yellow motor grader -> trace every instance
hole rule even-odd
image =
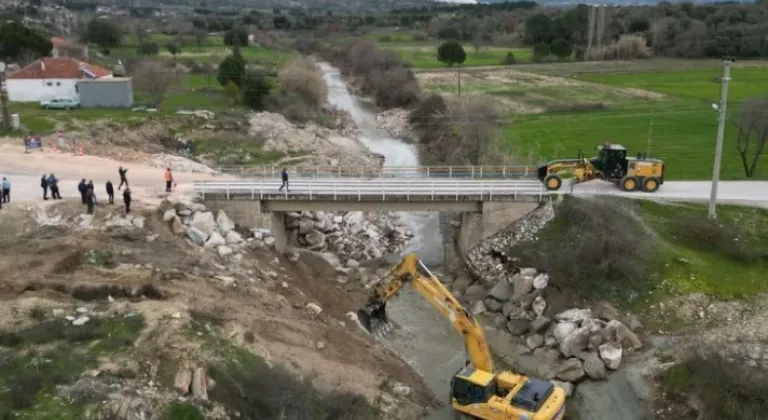
[[[598,179],[614,183],[625,191],[634,191],[639,189],[646,192],[656,192],[664,182],[665,166],[664,162],[658,159],[648,157],[640,153],[635,157],[628,157],[626,148],[622,145],[605,143],[597,148],[599,152],[598,156],[587,160],[580,151],[577,158],[553,160],[537,167],[537,176],[545,185],[548,190],[553,191],[558,190],[562,185],[564,177],[571,178],[573,182],[580,183]]]

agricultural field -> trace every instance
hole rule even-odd
[[[606,141],[623,144],[633,153],[645,151],[649,146],[651,154],[667,161],[669,179],[709,179],[711,175],[718,116],[711,106],[719,98],[719,84],[712,80],[721,74],[716,61],[692,62],[681,69],[674,60],[664,61],[646,60],[638,63],[641,71],[631,72],[627,63],[616,63],[614,69],[588,65],[584,63],[526,65],[494,69],[488,68],[468,70],[462,73],[462,95],[481,94],[491,96],[510,118],[505,123],[503,137],[505,146],[522,161],[533,164],[550,158],[575,156],[580,149],[590,155],[595,146]],[[768,79],[765,68],[756,63],[732,68],[728,113],[729,119],[736,116],[741,101],[768,92]],[[737,130],[733,124],[727,124],[722,171],[722,179],[746,179],[737,150]],[[420,83],[426,90],[455,95],[457,90],[455,72],[417,72]],[[768,163],[757,167],[753,178],[768,179]]]
[[[437,49],[440,44],[439,42],[419,42],[403,43],[391,42],[379,43],[379,48],[392,51],[398,54],[414,68],[428,69],[439,68],[446,68],[445,64],[437,60]],[[529,62],[531,58],[532,54],[530,49],[518,48],[490,47],[483,47],[477,52],[469,45],[464,45],[466,53],[466,60],[461,67],[492,66],[502,65],[505,57],[510,51],[518,62]]]

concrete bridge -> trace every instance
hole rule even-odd
[[[387,166],[379,168],[369,167],[312,166],[304,166],[286,167],[290,178],[377,178],[381,177],[390,178],[395,177],[418,178],[424,177],[431,178],[495,179],[534,179],[536,174],[536,168],[531,166],[516,166],[507,165],[503,166],[425,166],[421,167],[403,166]],[[216,168],[219,172],[251,178],[272,178],[279,179],[283,167],[271,166],[221,166]]]
[[[280,191],[281,181],[273,179],[263,179],[252,181],[194,181],[193,186],[194,192],[205,200],[211,207],[223,209],[240,223],[252,226],[270,226],[276,239],[275,246],[278,251],[285,251],[287,236],[285,230],[285,213],[292,211],[361,211],[365,212],[392,211],[418,212],[423,211],[446,211],[463,213],[459,244],[461,249],[465,250],[494,232],[494,227],[515,221],[549,199],[550,195],[538,180],[485,179],[387,178],[368,179],[356,178],[338,178],[328,179],[298,178],[290,182],[290,193],[286,190]]]

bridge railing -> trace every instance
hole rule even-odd
[[[364,178],[397,177],[457,178],[476,179],[519,179],[534,178],[536,174],[535,168],[527,166],[436,166],[414,167],[386,167],[378,169],[369,167],[309,166],[299,166],[297,167],[286,167],[289,177],[296,178],[300,177],[321,178]],[[216,168],[222,173],[259,178],[279,178],[283,167],[276,166],[221,166]]]
[[[531,180],[482,180],[460,179],[425,179],[421,180],[389,178],[380,178],[371,180],[342,178],[324,179],[301,178],[290,183],[290,191],[284,189],[280,191],[281,181],[265,179],[254,181],[193,181],[193,189],[196,194],[204,198],[271,200],[290,200],[391,201],[403,200],[436,201],[495,201],[535,199],[542,200],[550,195],[540,182]]]

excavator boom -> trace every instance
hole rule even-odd
[[[469,358],[475,368],[492,374],[494,370],[491,353],[487,345],[483,328],[475,318],[456,299],[451,293],[421,262],[416,254],[410,254],[405,256],[401,262],[395,266],[373,286],[373,291],[366,305],[356,313],[363,328],[375,337],[380,337],[388,333],[393,328],[386,315],[386,302],[400,291],[407,282],[442,314],[449,320],[457,331],[464,336],[466,349]]]

